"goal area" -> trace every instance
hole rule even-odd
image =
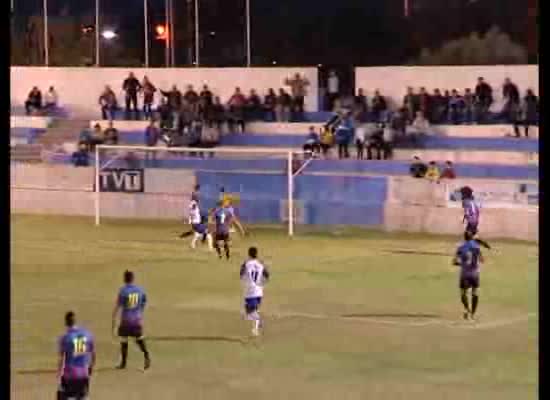
[[[216,206],[217,200],[230,199],[240,220],[247,224],[284,227],[290,237],[296,233],[296,224],[301,222],[300,208],[296,207],[295,192],[295,180],[312,160],[308,155],[294,149],[284,149],[237,147],[203,148],[193,147],[162,147],[97,145],[94,156],[95,175],[94,190],[95,224],[99,226],[104,218],[184,220],[187,216],[188,205],[195,188],[199,184],[198,194],[202,213]]]

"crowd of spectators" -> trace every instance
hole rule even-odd
[[[43,96],[39,88],[35,86],[31,90],[28,95],[27,99],[24,104],[25,108],[26,115],[47,115],[53,112],[57,109],[58,105],[58,94],[53,86],[49,87],[49,88],[45,95]]]
[[[413,178],[426,179],[430,181],[430,182],[439,183],[444,179],[456,179],[456,174],[452,161],[446,161],[442,171],[436,161],[430,161],[427,165],[417,156],[415,156],[409,168],[410,174]]]

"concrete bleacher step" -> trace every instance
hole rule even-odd
[[[22,162],[33,163],[38,163],[42,162],[42,145],[36,144],[17,144],[11,147],[10,161]]]
[[[65,142],[72,142],[76,143],[78,140],[81,132],[89,126],[89,120],[84,120],[80,119],[76,120],[60,119],[56,119],[47,130],[39,139],[38,142],[43,145],[47,149],[51,149],[57,147],[62,147]]]

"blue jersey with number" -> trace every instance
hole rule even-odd
[[[63,356],[64,361],[63,370],[63,377],[69,379],[76,379],[87,378],[89,374],[89,369],[91,362],[91,355],[94,351],[94,340],[92,336],[87,330],[77,327],[70,327],[67,331],[59,340],[59,351]]]
[[[122,310],[121,317],[121,322],[128,324],[140,324],[142,320],[147,299],[144,291],[141,287],[131,284],[122,287],[119,292],[118,299],[118,304]]]
[[[480,270],[480,259],[481,253],[479,244],[475,240],[471,240],[464,243],[457,249],[456,255],[460,264],[461,272],[462,275],[473,276],[478,275]]]
[[[225,207],[220,207],[215,210],[214,215],[216,228],[216,232],[222,234],[228,234],[230,227],[231,219],[233,215],[232,212]]]

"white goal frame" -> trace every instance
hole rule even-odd
[[[286,155],[287,167],[287,190],[288,194],[287,198],[288,216],[288,235],[293,236],[295,231],[294,227],[295,223],[294,212],[294,179],[314,158],[308,158],[304,164],[294,174],[293,169],[293,162],[297,154],[303,154],[303,152],[298,150],[284,149],[275,149],[240,147],[221,147],[209,148],[187,147],[160,147],[138,146],[114,145],[96,145],[95,150],[94,175],[94,181],[95,225],[100,226],[101,201],[100,180],[100,171],[108,166],[110,163],[119,158],[119,156],[115,157],[101,165],[100,152],[104,150],[113,150],[120,151],[122,156],[126,152],[136,151],[139,152],[169,152],[176,153],[189,152],[198,153],[237,154],[243,154]]]

